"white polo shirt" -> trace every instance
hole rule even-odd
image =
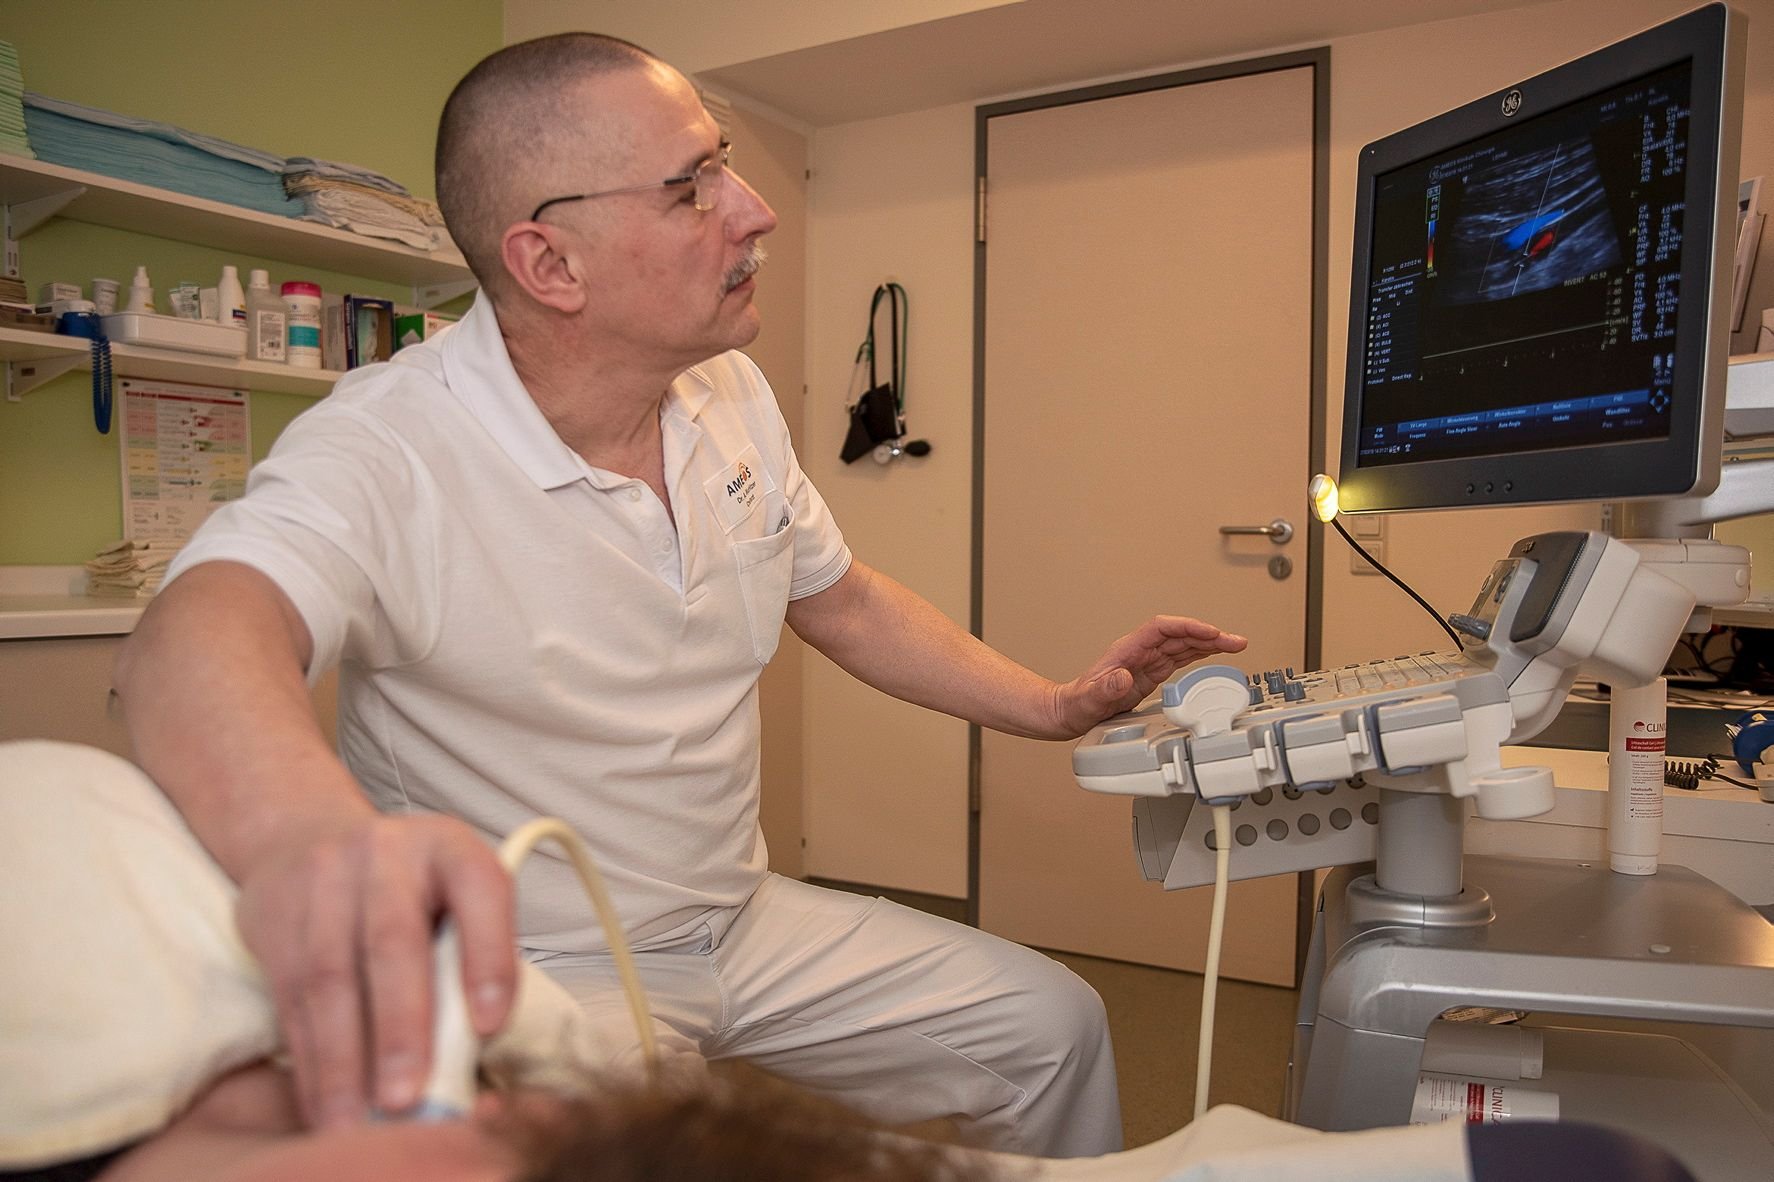
[[[829,588],[847,569],[851,556],[824,502],[800,468],[772,392],[749,358],[730,352],[691,369],[674,382],[661,408],[665,475],[677,526],[645,482],[589,467],[554,434],[513,371],[490,303],[482,297],[455,328],[343,379],[328,398],[294,421],[251,475],[245,498],[219,509],[176,558],[168,577],[220,558],[260,569],[292,599],[314,638],[310,679],[339,662],[341,753],[380,809],[452,813],[496,839],[539,814],[564,817],[590,844],[632,938],[643,947],[690,934],[711,909],[741,904],[761,879],[767,858],[758,824],[758,677],[778,643],[787,602]],[[531,950],[582,952],[606,947],[569,866],[554,857],[531,858],[518,890],[520,941]]]

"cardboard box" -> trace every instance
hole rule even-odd
[[[1757,353],[1774,352],[1774,308],[1763,309],[1761,317],[1761,322],[1756,349]]]
[[[395,350],[399,349],[433,337],[448,326],[456,322],[455,318],[428,312],[398,314],[395,319]]]
[[[394,309],[392,300],[351,294],[323,296],[322,315],[322,364],[326,369],[347,370],[391,358],[394,350]]]

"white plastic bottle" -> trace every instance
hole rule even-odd
[[[240,284],[237,267],[233,265],[224,265],[217,287],[218,303],[217,320],[223,324],[235,327],[246,327],[246,311],[245,296]]]
[[[1663,825],[1664,781],[1667,723],[1667,682],[1661,677],[1642,687],[1611,686],[1607,829],[1607,844],[1611,870],[1621,874],[1650,875],[1657,871]]]
[[[287,362],[287,312],[282,299],[270,290],[267,271],[255,268],[249,275],[249,286],[245,294],[246,327],[248,332],[247,356],[251,359],[280,364]]]
[[[1526,1088],[1496,1080],[1437,1075],[1423,1072],[1415,1091],[1409,1123],[1415,1125],[1450,1123],[1494,1124],[1525,1120],[1557,1121],[1560,1109],[1558,1093]]]
[[[147,313],[151,314],[155,312],[153,288],[145,265],[138,265],[133,277],[125,310],[132,313]]]
[[[322,368],[321,337],[321,313],[322,291],[317,284],[301,281],[292,281],[283,283],[281,290],[282,299],[287,315],[287,363],[293,367]]]

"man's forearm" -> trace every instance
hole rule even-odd
[[[878,571],[856,561],[840,582],[823,593],[789,604],[788,620],[799,636],[858,679],[895,697],[1008,733],[1045,738],[1066,734],[1057,720],[1054,703],[1057,685],[985,645],[919,595]]]
[[[374,815],[351,776],[331,750],[315,716],[304,677],[308,653],[308,633],[286,598],[264,575],[235,563],[212,563],[193,568],[159,595],[121,651],[113,677],[138,763],[162,787],[218,862],[237,880],[277,845],[345,827]]]

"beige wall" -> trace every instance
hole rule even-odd
[[[802,456],[860,555],[926,595],[956,620],[966,623],[970,572],[972,106],[955,106],[814,131],[808,330],[808,446]],[[1332,40],[1329,321],[1330,440],[1334,455],[1340,424],[1356,155],[1362,144],[1691,7],[1685,0],[1571,0]],[[965,881],[965,726],[885,701],[815,658],[807,671],[806,737],[808,872],[934,893],[961,895]],[[888,275],[908,286],[914,310],[908,401],[912,428],[938,446],[924,466],[845,469],[831,458],[841,438],[842,397],[870,289]],[[1389,563],[1446,612],[1466,606],[1485,567],[1516,538],[1539,529],[1594,524],[1597,510],[1580,508],[1403,515],[1389,520]],[[1330,663],[1446,645],[1445,635],[1382,578],[1354,576],[1334,534],[1327,541],[1324,659]],[[1774,0],[1746,0],[1752,23],[1743,161],[1745,175],[1774,174]],[[1774,246],[1752,290],[1751,307],[1774,303]],[[1177,45],[1176,66],[1193,65],[1186,45]],[[1152,610],[1188,611],[1188,603],[1165,603]],[[822,857],[822,841],[843,857]]]
[[[957,623],[968,625],[972,458],[972,107],[954,106],[815,132],[811,153],[807,441],[801,462],[827,500],[859,557],[921,592]],[[856,682],[816,654],[807,668],[806,735],[808,873],[957,897],[966,894],[966,725],[898,702]],[[932,455],[881,466],[867,458],[847,467],[836,458],[846,427],[845,400],[855,352],[864,334],[874,286],[890,278],[905,286],[910,310],[905,394],[909,431],[933,443]]]
[[[645,46],[690,73],[999,6],[1020,0],[895,0],[891,3],[810,3],[805,0],[724,0],[717,4],[693,0],[503,0],[505,44],[566,30],[591,30],[620,36]]]

